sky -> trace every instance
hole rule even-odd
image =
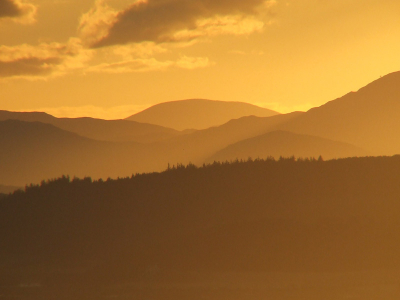
[[[355,91],[381,76],[400,70],[400,1],[392,0],[144,0],[0,0],[0,110],[27,111],[44,111],[59,117],[73,117],[88,116],[109,119],[125,118],[156,103],[195,98],[247,102],[284,113],[319,106],[351,91]]]

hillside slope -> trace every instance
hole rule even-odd
[[[400,127],[400,72],[395,72],[387,75],[367,85],[356,92],[352,92],[338,99],[329,102],[319,107],[310,110],[298,118],[289,121],[285,124],[281,124],[275,128],[302,134],[307,134],[349,143],[370,151],[376,155],[389,155],[400,153],[400,141],[399,137]]]
[[[368,152],[349,144],[334,141],[322,138],[307,135],[303,135],[282,131],[274,131],[256,137],[244,140],[229,146],[219,151],[208,159],[208,162],[219,161],[232,161],[236,159],[245,160],[249,158],[265,158],[270,156],[277,159],[281,156],[286,157],[292,156],[306,158],[312,157],[317,158],[321,155],[325,159],[340,158],[358,156],[366,156]]]
[[[2,283],[0,290],[5,298],[32,299],[100,299],[118,295],[131,299],[179,300],[194,299],[305,299],[309,300],[330,299],[347,299],[349,294],[356,299],[381,299],[396,300],[399,296],[400,245],[399,230],[400,156],[395,157],[359,158],[327,161],[270,160],[228,164],[216,164],[197,169],[192,166],[175,168],[162,173],[144,174],[117,180],[93,182],[89,179],[79,180],[64,177],[32,187],[0,201],[0,278]]]
[[[90,118],[56,118],[48,114],[40,112],[20,112],[0,111],[0,121],[8,120],[8,119],[32,122],[40,122],[53,125],[61,129],[72,132],[84,137],[102,141],[125,142],[140,142],[145,143],[159,141],[183,134],[172,129],[150,124],[145,124],[137,122],[131,122],[124,120],[106,120]]]
[[[26,122],[14,120],[0,121],[0,160],[0,180],[2,184],[23,186],[32,182],[39,182],[44,179],[53,178],[65,174],[72,176],[92,176],[96,178],[102,178],[122,176],[129,176],[133,173],[157,169],[152,163],[157,164],[157,155],[143,145],[136,143],[124,143],[102,142],[88,139],[67,131],[62,130],[52,125],[36,122]]]

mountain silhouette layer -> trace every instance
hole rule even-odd
[[[175,130],[156,125],[122,120],[106,120],[91,118],[57,118],[42,112],[20,112],[0,111],[0,121],[10,119],[31,122],[40,122],[53,125],[61,129],[75,133],[81,136],[96,140],[105,141],[123,142],[128,141],[145,143],[159,141],[183,134]]]
[[[306,158],[312,157],[316,158],[321,156],[325,159],[341,158],[359,156],[366,156],[368,153],[360,148],[344,143],[307,135],[303,135],[282,131],[274,131],[256,137],[244,140],[229,146],[219,151],[208,160],[208,162],[219,161],[234,161],[235,159],[244,160],[248,159],[249,157],[254,159],[261,158],[273,157],[277,159],[281,156],[284,157],[290,157],[292,156]]]
[[[180,131],[159,126],[124,120],[109,121],[87,118],[70,119],[56,118],[44,113],[17,113],[0,111],[0,119],[19,119],[45,122],[0,121],[1,164],[0,184],[19,186],[65,174],[98,178],[125,176],[138,172],[163,171],[169,165],[193,163],[199,165],[214,159],[221,160],[229,160],[274,156],[302,156],[306,157],[322,155],[324,159],[339,157],[369,155],[388,155],[400,153],[400,140],[397,135],[400,130],[400,72],[396,72],[379,79],[359,90],[304,113],[296,112],[265,117],[248,116],[230,120],[222,125],[200,130],[188,130]],[[165,103],[166,106],[200,102],[222,104],[218,102],[201,100],[190,100]]]
[[[370,151],[375,155],[389,155],[400,153],[400,140],[399,136],[400,128],[400,72],[396,72],[387,75],[367,85],[356,92],[351,92],[338,99],[329,102],[319,107],[311,109],[309,111],[295,119],[293,119],[284,124],[280,124],[277,128],[283,130],[298,133],[312,135],[349,143]]]
[[[174,163],[190,163],[201,164],[218,151],[230,145],[238,142],[242,140],[257,136],[268,132],[277,126],[286,122],[302,114],[302,112],[294,112],[287,114],[277,115],[269,117],[260,117],[250,116],[232,120],[220,126],[196,131],[191,134],[181,136],[157,143],[162,150],[163,148],[163,154],[167,157],[169,162]]]
[[[0,182],[4,184],[21,186],[26,184],[39,182],[44,179],[52,178],[65,174],[72,176],[90,176],[94,178],[123,177],[140,172],[163,171],[170,165],[193,163],[199,165],[208,162],[208,158],[229,145],[264,134],[276,125],[296,117],[302,113],[294,113],[264,118],[254,117],[246,117],[228,122],[222,126],[196,131],[190,134],[179,136],[160,142],[143,144],[134,142],[108,142],[89,139],[51,125],[38,122],[27,122],[15,120],[0,121],[0,143],[4,146],[0,147],[0,162],[2,166],[0,173]],[[348,155],[357,155],[361,152],[351,151],[351,146],[344,147],[339,143],[324,141],[331,147],[330,152],[335,157],[343,157],[346,148]],[[295,149],[296,145],[293,139],[289,139],[293,146],[278,144],[273,147],[277,154],[280,150],[284,157],[289,148]],[[324,155],[320,150],[310,147],[302,152],[306,157]],[[297,137],[296,143],[311,144],[307,141],[313,138],[290,134]],[[253,154],[252,150],[246,148],[249,152],[245,155],[246,159]],[[267,157],[271,152],[266,152]]]
[[[189,100],[173,101],[158,104],[127,118],[128,120],[146,123],[154,124],[178,130],[193,129],[205,129],[210,127],[222,125],[230,120],[252,115],[262,117],[266,117],[279,114],[277,112],[250,104],[241,102],[235,102],[219,101],[199,99],[191,99]]]
[[[142,144],[131,142],[122,143],[97,141],[82,137],[74,133],[62,130],[52,125],[38,122],[26,122],[15,120],[0,121],[0,180],[2,184],[19,186],[31,183],[37,183],[44,179],[54,178],[64,174],[81,177],[88,176],[107,178],[108,177],[129,176],[133,173],[146,171],[158,168],[157,153],[152,153],[152,148],[146,147]]]

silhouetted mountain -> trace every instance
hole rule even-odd
[[[298,112],[289,114],[263,118],[257,117],[245,117],[231,121],[221,126],[197,131],[154,143],[141,144],[130,142],[104,142],[88,139],[50,125],[37,122],[7,121],[0,122],[0,142],[3,146],[0,150],[2,169],[0,169],[0,182],[4,184],[21,185],[59,176],[61,174],[67,174],[73,176],[90,176],[94,178],[122,177],[133,173],[159,171],[165,170],[168,164],[173,165],[181,163],[186,164],[190,162],[201,165],[217,152],[232,144],[270,132],[274,127],[302,114]],[[344,146],[337,143],[325,141],[316,142],[316,138],[302,137],[303,142],[299,142],[297,138],[286,138],[286,143],[293,142],[286,147],[281,144],[275,147],[271,145],[265,147],[264,152],[260,152],[263,157],[268,155],[285,156],[290,148],[290,155],[313,156],[325,155],[326,158],[350,155],[359,155],[363,152],[352,149],[350,145]],[[258,157],[250,146],[240,154],[246,158],[250,156]],[[305,145],[318,145],[319,148],[304,150]],[[326,144],[324,152],[322,154],[322,144]],[[275,148],[275,153],[265,152]],[[297,147],[297,152],[292,152]]]
[[[32,122],[40,122],[53,125],[61,129],[75,133],[81,136],[102,141],[107,141],[122,142],[129,141],[145,143],[159,141],[183,134],[175,130],[155,125],[123,120],[106,120],[90,118],[56,118],[48,114],[40,112],[18,112],[0,111],[0,121],[11,119]]]
[[[67,131],[62,130],[52,125],[38,122],[26,122],[14,120],[0,121],[0,180],[1,184],[22,185],[33,182],[38,182],[43,179],[57,177],[61,174],[68,174],[72,176],[93,176],[94,178],[103,177],[103,178],[129,175],[133,173],[157,169],[157,154],[152,152],[152,149],[141,144],[130,142],[123,143],[103,142],[88,139]]]
[[[385,76],[367,85],[356,92],[352,92],[338,99],[331,101],[324,105],[310,110],[299,117],[277,127],[279,129],[292,132],[312,135],[349,143],[370,151],[376,155],[379,155],[400,153],[400,141],[399,137],[400,127],[400,72],[396,72]]]
[[[159,147],[163,149],[163,153],[170,163],[187,163],[191,162],[197,164],[201,164],[212,155],[224,148],[239,141],[260,135],[270,131],[277,126],[302,114],[301,112],[293,112],[293,113],[268,117],[259,117],[251,116],[238,119],[232,120],[218,127],[213,127],[203,130],[199,130],[187,135],[181,136],[162,142],[158,143]]]
[[[0,143],[5,146],[0,148],[0,158],[3,167],[0,171],[0,183],[5,184],[22,185],[65,174],[80,176],[88,176],[105,178],[109,177],[126,176],[133,173],[140,172],[162,171],[166,169],[168,163],[172,164],[193,162],[201,165],[206,158],[228,145],[265,132],[271,127],[298,115],[298,112],[286,115],[280,115],[267,118],[249,117],[230,121],[222,126],[193,132],[194,133],[179,136],[161,142],[145,144],[106,142],[91,140],[60,129],[52,125],[38,122],[6,121],[0,121]],[[74,119],[73,124],[79,124]],[[70,118],[65,121],[70,122]],[[93,120],[89,119],[92,124]]]
[[[341,158],[359,156],[365,156],[369,153],[359,148],[345,143],[337,142],[322,138],[306,135],[295,134],[290,132],[280,131],[274,131],[256,137],[244,140],[229,146],[219,151],[208,159],[207,162],[220,161],[232,161],[236,159],[245,160],[249,158],[265,158],[270,156],[277,159],[281,156],[286,157],[319,157],[320,155],[325,159]]]
[[[215,164],[200,168],[192,166],[174,168],[162,173],[144,174],[116,180],[92,182],[89,177],[81,180],[64,177],[26,188],[26,192],[17,192],[0,201],[0,290],[4,298],[33,299],[59,299],[61,294],[65,299],[100,299],[116,295],[137,299],[221,299],[347,299],[349,294],[361,299],[399,299],[398,272],[400,265],[400,243],[399,232],[400,156],[395,157],[357,158],[327,161],[283,159],[276,161],[271,159],[229,164]],[[37,284],[39,288],[20,288]]]
[[[176,130],[195,129],[205,129],[210,127],[222,125],[230,120],[252,115],[262,117],[266,117],[280,114],[274,111],[246,103],[240,102],[231,102],[195,99],[186,100],[167,102],[158,104],[127,118],[127,120],[153,124],[176,129]]]

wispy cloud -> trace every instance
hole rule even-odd
[[[78,28],[78,37],[71,37],[67,43],[44,43],[37,45],[0,46],[0,78],[44,79],[65,74],[79,70],[82,74],[95,72],[110,73],[120,73],[161,71],[171,68],[177,68],[190,70],[208,67],[215,64],[206,57],[191,57],[181,53],[175,53],[176,49],[190,46],[204,38],[227,34],[244,35],[262,30],[265,24],[262,15],[266,11],[276,4],[274,0],[149,0],[137,0],[121,12],[113,8],[103,0],[97,0],[93,8],[81,16]],[[22,0],[0,0],[0,18],[12,18],[21,21],[33,20],[37,9],[34,5]],[[167,54],[161,59],[161,54]]]
[[[25,1],[24,3],[20,0],[0,0],[0,21],[6,19],[12,20],[12,21],[24,24],[30,24],[35,22],[35,18],[37,7],[34,5]]]
[[[115,73],[113,74],[122,73],[142,72],[155,71],[161,71],[173,67],[190,70],[207,67],[213,65],[213,63],[209,61],[209,59],[205,57],[190,57],[184,56],[175,61],[169,60],[164,61],[160,61],[154,58],[141,58],[122,61],[111,63],[104,63],[87,68],[87,72],[110,73]]]
[[[66,44],[58,43],[43,43],[35,46],[24,44],[16,46],[0,46],[0,77],[20,77],[32,79],[44,78],[44,77],[60,75],[73,69],[82,68],[87,60],[91,58],[91,51],[83,48],[78,38],[72,38]]]

